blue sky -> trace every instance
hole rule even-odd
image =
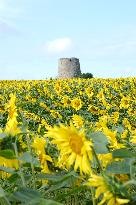
[[[136,76],[136,11],[136,1],[134,0],[84,0],[19,0],[0,0],[0,79],[44,79],[50,77],[56,77],[58,69],[58,58],[63,57],[76,57],[80,59],[81,68],[82,72],[91,72],[96,77],[100,77],[104,78],[111,77],[121,77]]]

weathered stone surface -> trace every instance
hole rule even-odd
[[[58,78],[70,78],[79,77],[80,73],[81,75],[80,64],[79,59],[75,58],[71,57],[73,58],[60,58],[58,64]]]

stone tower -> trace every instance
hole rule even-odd
[[[80,66],[80,64],[79,59],[73,57],[71,58],[60,58],[58,64],[58,78],[70,78],[79,77],[81,73]]]

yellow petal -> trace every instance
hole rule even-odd
[[[90,166],[91,167],[90,163],[89,165],[89,160],[88,160],[86,155],[87,154],[83,155],[82,160],[82,169],[84,173],[89,173],[91,170]]]
[[[101,202],[97,204],[100,205],[104,204],[106,200],[105,199],[104,197]]]
[[[115,198],[111,198],[107,204],[108,205],[115,205],[116,203],[115,202]]]
[[[79,166],[80,168],[81,162],[81,156],[79,155],[77,155],[76,158],[74,169],[76,172],[78,168]]]
[[[103,186],[102,188],[101,186],[97,188],[95,193],[95,197],[98,198],[104,191]]]
[[[72,153],[69,157],[67,162],[68,168],[73,164],[76,158],[76,154],[73,152]]]
[[[48,155],[45,155],[45,159],[48,161],[52,162],[52,158]]]
[[[125,204],[129,202],[129,200],[128,199],[124,199],[116,198],[116,202],[119,204]]]

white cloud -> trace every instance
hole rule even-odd
[[[69,50],[72,46],[72,40],[70,38],[66,37],[65,38],[61,38],[57,39],[47,42],[44,46],[44,50],[47,51],[47,52],[52,54],[53,53],[61,53]]]

